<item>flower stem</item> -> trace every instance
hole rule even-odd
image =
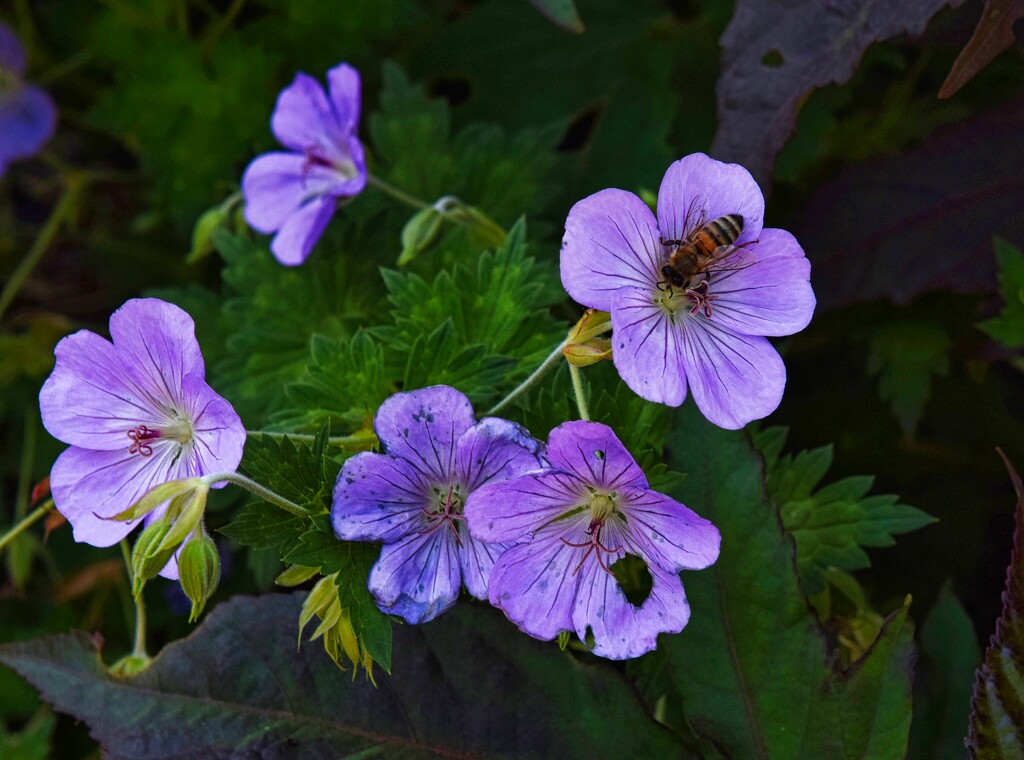
[[[203,476],[202,480],[208,485],[213,485],[220,482],[229,482],[243,487],[269,503],[279,507],[293,514],[304,517],[310,516],[310,512],[297,504],[254,481],[236,472],[223,472]]]
[[[486,412],[486,416],[494,415],[516,398],[528,390],[549,370],[556,365],[563,355],[562,351],[568,342],[568,337],[554,349],[537,368],[534,372],[504,398]]]
[[[75,207],[84,184],[83,180],[73,176],[68,178],[65,191],[51,213],[29,251],[13,272],[0,293],[0,320],[21,288],[52,242],[64,221],[68,218]]]
[[[431,204],[416,197],[396,187],[374,175],[367,173],[367,181],[395,199],[418,210],[428,208]]]
[[[133,594],[135,611],[135,623],[134,644],[132,653],[133,657],[148,659],[148,654],[146,648],[146,616],[143,593]],[[134,579],[132,570],[131,555],[126,538],[119,543],[129,579],[129,585],[134,587]]]
[[[334,436],[326,438],[328,445],[335,446],[343,449],[363,451],[376,444],[376,436],[368,431],[344,436]],[[265,437],[280,440],[286,438],[293,440],[311,443],[315,441],[317,436],[313,434],[269,431],[247,431],[247,436]]]
[[[0,538],[0,550],[53,509],[54,503],[52,499],[49,499],[18,523]]]
[[[582,376],[579,368],[573,364],[569,363],[569,369],[579,414],[581,420],[590,421],[590,417],[585,397]]]

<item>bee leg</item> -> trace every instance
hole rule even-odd
[[[675,246],[681,245],[683,241],[676,239],[671,239],[667,240],[659,236],[659,241],[661,245],[666,246],[672,245]]]

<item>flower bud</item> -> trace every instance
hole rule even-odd
[[[340,662],[343,654],[354,667],[353,679],[360,665],[364,668],[370,681],[375,684],[372,668],[373,660],[370,654],[359,642],[348,610],[341,607],[337,584],[337,573],[320,579],[311,591],[302,605],[299,620],[299,645],[301,646],[302,632],[309,621],[315,616],[320,617],[321,623],[310,637],[311,641],[322,637],[325,651],[339,668],[345,669]]]
[[[142,654],[129,654],[119,659],[109,667],[108,672],[114,677],[119,679],[128,678],[136,675],[144,670],[151,664],[152,660],[148,655]]]
[[[217,588],[220,578],[220,559],[215,544],[206,534],[193,538],[184,545],[178,560],[179,578],[182,589],[192,602],[192,606],[189,622],[197,620],[207,601]]]
[[[419,211],[411,217],[402,230],[401,237],[403,248],[397,262],[397,266],[403,266],[409,263],[420,254],[429,249],[437,240],[443,226],[444,218],[440,210],[434,207],[428,207]]]
[[[584,367],[612,358],[612,348],[610,340],[602,338],[594,338],[586,343],[580,344],[573,343],[565,346],[562,351],[568,361],[578,367]]]
[[[216,231],[226,224],[228,217],[228,213],[221,205],[209,209],[200,216],[193,229],[191,249],[186,259],[186,264],[191,264],[214,252],[213,236]]]
[[[144,516],[166,502],[188,493],[204,485],[201,478],[196,477],[182,480],[168,481],[152,489],[127,509],[111,517],[102,519],[117,521],[132,521]]]
[[[159,573],[170,559],[173,554],[173,549],[161,551],[160,546],[171,529],[171,523],[165,519],[160,519],[152,522],[142,532],[134,545],[131,560],[133,584],[133,593],[137,598],[142,591],[144,584]]]
[[[567,344],[583,344],[598,336],[608,332],[611,328],[611,320],[608,312],[591,309],[587,309],[581,318],[570,331],[567,338]]]

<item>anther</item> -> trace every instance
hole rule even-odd
[[[137,453],[143,456],[150,456],[153,452],[152,446],[147,442],[161,437],[160,431],[156,430],[151,430],[145,425],[139,425],[132,429],[127,431],[127,436],[133,441],[129,448],[129,455],[133,455]]]

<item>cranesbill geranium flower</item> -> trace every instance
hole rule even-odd
[[[271,251],[282,264],[297,265],[305,261],[335,212],[339,198],[358,194],[365,186],[367,179],[363,148],[357,135],[360,106],[360,78],[358,72],[348,64],[341,64],[327,72],[329,95],[315,79],[302,73],[280,94],[272,117],[271,128],[275,136],[289,151],[268,153],[257,158],[249,165],[242,180],[246,221],[255,229],[264,233],[277,232],[271,244]]]
[[[541,445],[520,426],[500,418],[486,418],[476,423],[470,402],[461,392],[446,386],[436,386],[393,395],[380,406],[373,425],[386,453],[361,453],[346,461],[337,479],[331,516],[334,529],[340,539],[383,542],[380,558],[370,573],[369,588],[381,609],[415,624],[431,620],[455,604],[462,582],[473,596],[485,600],[490,569],[505,546],[486,544],[472,537],[464,525],[463,508],[467,497],[486,483],[503,480],[543,466]]]
[[[205,382],[204,365],[191,317],[178,307],[157,299],[134,299],[126,303],[109,318],[112,341],[83,329],[61,340],[55,349],[56,365],[39,394],[43,425],[54,437],[70,445],[55,462],[49,478],[55,506],[71,523],[76,541],[107,547],[127,536],[134,524],[109,520],[132,505],[152,489],[169,481],[236,469],[241,459],[246,432],[235,410]],[[147,523],[162,516],[167,507],[159,507],[146,517]],[[177,577],[173,561],[163,573],[169,577]]]
[[[13,30],[0,21],[0,177],[4,173],[8,164],[16,160],[30,157],[39,151],[51,138],[55,129],[57,113],[55,105],[49,95],[39,87],[25,83],[22,79],[26,66],[25,51]]]
[[[614,364],[627,385],[643,398],[673,406],[683,403],[688,387],[703,415],[722,428],[736,429],[773,411],[780,403],[785,383],[785,365],[766,337],[795,334],[809,323],[816,302],[809,281],[810,265],[797,241],[786,230],[762,228],[764,199],[755,181],[741,165],[720,163],[700,153],[673,162],[662,179],[655,216],[638,196],[622,190],[606,189],[580,201],[569,212],[561,254],[561,277],[565,288],[578,303],[612,313]],[[694,242],[700,229],[730,214],[741,230],[729,247],[711,249],[698,259],[678,256],[684,276],[665,269],[683,245]]]
[[[534,637],[550,640],[563,631],[575,631],[582,641],[592,634],[594,654],[619,660],[638,656],[654,648],[658,633],[681,631],[689,619],[689,608],[678,571],[703,569],[716,561],[721,537],[715,526],[672,498],[650,490],[642,471],[611,429],[602,424],[574,420],[555,428],[549,436],[546,455],[553,469],[483,486],[470,495],[465,511],[471,535],[480,540],[513,544],[495,563],[489,583],[489,600],[520,628]],[[628,554],[645,561],[654,585],[640,606],[630,603],[611,570],[613,565]]]

